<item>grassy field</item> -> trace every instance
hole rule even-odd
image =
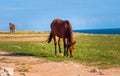
[[[22,42],[3,42],[5,41],[0,42],[0,49],[4,50],[5,51],[17,54],[28,55],[43,58],[56,61],[74,61],[80,63],[86,64],[87,65],[91,65],[99,67],[120,67],[120,46],[120,35],[88,35],[82,34],[79,34],[75,35],[76,44],[75,47],[75,56],[72,58],[68,57],[60,56],[59,55],[55,57],[54,54],[54,46],[52,41],[50,44],[48,44],[44,41],[38,41]]]
[[[41,32],[29,31],[17,31],[11,34],[48,34],[50,32]],[[12,33],[5,31],[7,32],[4,32],[0,31],[0,34],[10,34]]]

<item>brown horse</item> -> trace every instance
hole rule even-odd
[[[51,31],[48,39],[47,42],[50,43],[53,37],[55,48],[55,56],[57,53],[56,44],[57,46],[56,37],[57,35],[58,39],[58,43],[59,49],[59,53],[63,53],[61,51],[60,43],[60,39],[63,38],[64,48],[64,56],[68,56],[68,48],[70,52],[70,56],[73,57],[74,55],[74,47],[75,41],[73,40],[72,27],[69,21],[67,20],[55,19],[51,24]]]
[[[9,23],[10,29],[10,33],[15,32],[15,25],[11,23]]]

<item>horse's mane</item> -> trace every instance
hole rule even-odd
[[[65,22],[68,26],[67,33],[67,37],[70,44],[70,46],[73,40],[71,39],[73,39],[72,32],[72,27],[71,23],[67,20],[65,20]]]

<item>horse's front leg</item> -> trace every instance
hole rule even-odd
[[[67,38],[67,47],[66,54],[68,57],[68,52],[69,46],[68,45],[69,43]]]
[[[66,51],[66,55],[68,58],[68,45]]]
[[[66,56],[67,52],[67,46],[66,41],[67,40],[63,39],[64,45],[64,56]]]

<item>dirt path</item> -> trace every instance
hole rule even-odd
[[[21,34],[16,35],[12,34],[0,34],[0,41],[5,41],[3,42],[7,41],[5,42],[10,41],[21,41],[19,42],[24,41],[43,41],[47,40],[48,34],[36,34],[38,35],[34,34],[29,34],[31,35],[27,34],[23,34],[19,35]]]
[[[120,76],[120,69],[110,69],[104,70],[98,69],[95,67],[90,67],[82,65],[77,63],[71,62],[53,62],[43,59],[36,58],[29,56],[22,56],[6,53],[8,52],[2,52],[4,51],[0,50],[0,68],[1,66],[3,67],[7,67],[14,68],[14,72],[15,71],[13,76],[102,76],[100,75],[105,76]]]

